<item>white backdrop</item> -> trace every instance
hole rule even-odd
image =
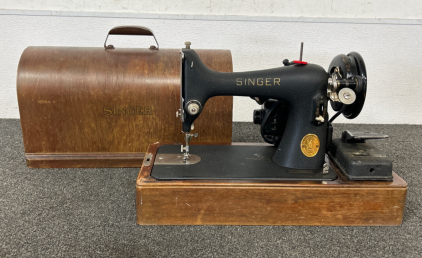
[[[182,48],[184,41],[192,41],[192,48],[220,48],[232,50],[234,71],[254,70],[281,66],[283,58],[298,59],[301,40],[305,42],[304,53],[304,60],[327,67],[334,56],[354,51],[359,52],[365,60],[368,73],[368,86],[367,101],[361,115],[354,120],[338,119],[339,122],[369,123],[399,123],[422,124],[422,118],[419,114],[419,105],[422,94],[419,72],[421,68],[422,52],[420,46],[422,35],[422,28],[420,21],[421,8],[404,8],[399,11],[390,9],[380,14],[392,19],[366,20],[360,18],[376,17],[381,12],[373,10],[369,15],[359,10],[353,19],[332,18],[337,17],[329,6],[318,11],[303,8],[305,16],[288,19],[283,16],[276,17],[264,8],[257,11],[258,18],[240,7],[239,12],[242,16],[221,16],[227,13],[221,6],[210,13],[206,13],[200,8],[193,8],[190,16],[170,15],[180,9],[170,5],[168,13],[154,15],[140,14],[133,15],[128,18],[115,18],[124,15],[124,4],[118,5],[113,11],[118,11],[117,15],[111,15],[113,3],[128,3],[128,1],[105,1],[98,10],[104,10],[110,13],[91,13],[74,11],[94,11],[95,6],[76,8],[83,1],[74,1],[73,10],[69,1],[58,1],[63,4],[55,4],[55,1],[27,1],[33,10],[16,10],[24,8],[17,1],[2,1],[10,8],[0,11],[0,43],[1,51],[0,88],[0,118],[19,118],[16,96],[16,71],[21,53],[28,46],[93,46],[102,47],[106,34],[111,27],[122,25],[139,25],[152,28],[162,48]],[[252,121],[252,111],[259,106],[248,98],[236,97],[234,104],[234,121]],[[109,40],[117,47],[147,47],[153,43],[150,38],[122,37],[114,37]],[[286,16],[297,15],[300,7],[292,1],[282,1],[291,3],[289,8],[273,7],[274,10],[289,12]],[[143,11],[152,13],[162,11],[151,7]],[[314,17],[318,16],[327,18],[306,20],[306,17]],[[215,1],[235,4],[241,1]],[[47,9],[60,11],[51,13],[45,12]],[[203,14],[220,15],[202,17]],[[382,1],[372,1],[373,6]],[[68,9],[72,12],[60,12]],[[256,1],[242,1],[248,3]],[[339,1],[332,1],[335,5]],[[409,18],[414,20],[403,20]]]
[[[400,19],[422,19],[422,8],[420,0],[408,0],[404,1],[390,0],[300,0],[184,0],[173,1],[165,0],[144,1],[136,0],[59,0],[1,0],[1,9],[10,10],[38,10],[61,11],[92,12],[137,13],[205,15],[261,16],[266,17],[320,17],[355,18]]]

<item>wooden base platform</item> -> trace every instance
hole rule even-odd
[[[407,187],[406,182],[393,172],[393,182],[353,181],[348,181],[331,161],[330,164],[338,175],[338,179],[331,181],[284,181],[208,180],[184,180],[158,181],[150,177],[156,151],[161,144],[152,144],[145,155],[152,154],[150,165],[144,165],[150,161],[145,159],[136,183],[136,201],[137,223],[143,225],[304,225],[347,226],[393,226],[400,225],[402,221],[406,197]]]

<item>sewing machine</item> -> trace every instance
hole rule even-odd
[[[367,85],[366,67],[362,57],[356,52],[336,56],[329,66],[328,72],[318,65],[306,63],[302,59],[303,44],[301,48],[301,58],[297,61],[283,60],[284,67],[258,71],[231,73],[222,73],[211,70],[204,65],[189,44],[181,51],[181,90],[180,109],[176,114],[181,120],[185,141],[183,145],[156,143],[150,145],[137,180],[136,193],[137,223],[144,225],[156,224],[165,225],[355,225],[400,225],[402,220],[407,189],[407,184],[392,171],[391,161],[367,139],[383,139],[388,136],[370,132],[344,131],[341,138],[332,139],[332,121],[341,114],[350,119],[357,117],[361,111],[365,101]],[[253,122],[260,125],[260,133],[267,144],[195,145],[190,144],[191,139],[198,136],[193,125],[209,98],[220,95],[249,96],[262,106],[253,113]],[[328,101],[337,113],[329,119],[327,110]]]
[[[283,60],[283,67],[257,71],[228,73],[216,72],[205,66],[194,50],[190,49],[190,45],[181,50],[181,93],[180,108],[177,114],[181,119],[185,142],[180,148],[184,155],[176,154],[179,147],[170,145],[160,147],[157,154],[165,154],[162,160],[167,166],[154,166],[151,176],[160,180],[185,179],[249,179],[272,180],[332,180],[336,178],[336,174],[329,166],[326,155],[332,149],[336,150],[330,156],[335,160],[345,161],[347,165],[338,164],[352,180],[391,180],[391,164],[385,157],[380,161],[380,150],[370,154],[370,163],[363,161],[365,171],[372,169],[371,173],[362,173],[362,161],[353,162],[354,152],[373,150],[375,147],[364,141],[368,139],[386,138],[387,136],[364,132],[344,132],[349,135],[347,144],[343,141],[332,143],[332,122],[340,113],[350,120],[357,117],[361,111],[365,101],[367,85],[365,62],[359,53],[352,52],[347,55],[338,55],[332,61],[327,72],[320,66],[302,61],[303,45],[302,42],[300,60],[295,61]],[[190,146],[191,138],[199,136],[192,132],[195,122],[209,98],[222,95],[237,96],[247,96],[252,98],[263,107],[254,111],[253,117],[254,123],[261,126],[261,136],[270,145],[264,146],[207,145],[201,146]],[[328,101],[337,113],[329,120],[327,109]],[[349,163],[361,162],[357,172],[354,165]],[[348,149],[348,154],[344,153],[344,149]]]

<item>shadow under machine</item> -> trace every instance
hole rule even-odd
[[[303,43],[300,60],[296,61],[283,60],[284,67],[256,71],[228,73],[214,71],[205,66],[195,51],[188,45],[181,50],[181,85],[180,108],[176,115],[180,117],[185,138],[185,145],[153,144],[147,153],[137,181],[137,211],[139,224],[243,224],[256,225],[273,224],[296,225],[395,225],[401,223],[402,213],[407,188],[405,182],[392,172],[392,163],[383,153],[367,140],[387,138],[388,136],[369,132],[343,131],[341,139],[332,139],[332,121],[341,114],[350,119],[357,117],[362,109],[366,98],[367,76],[364,60],[357,52],[335,56],[326,72],[321,66],[302,61]],[[189,145],[191,139],[198,136],[194,131],[194,122],[198,117],[207,101],[214,96],[245,96],[253,98],[262,107],[254,111],[253,122],[260,125],[260,133],[267,144]],[[384,203],[378,211],[370,210],[375,198],[377,203]],[[327,110],[328,102],[337,113],[329,119]],[[337,204],[351,206],[338,212]],[[311,214],[319,212],[330,216],[323,218]],[[388,201],[384,196],[390,194]]]

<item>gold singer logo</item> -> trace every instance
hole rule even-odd
[[[280,78],[237,78],[236,81],[236,85],[239,86],[268,86],[279,85],[280,87]]]
[[[140,107],[142,106],[135,106],[137,107],[132,106],[120,107],[107,106],[103,108],[103,114],[107,116],[114,115],[152,115],[152,106],[146,106]]]
[[[317,154],[320,147],[320,142],[318,136],[314,134],[308,134],[304,136],[301,142],[301,149],[304,155],[308,157],[313,157]]]

